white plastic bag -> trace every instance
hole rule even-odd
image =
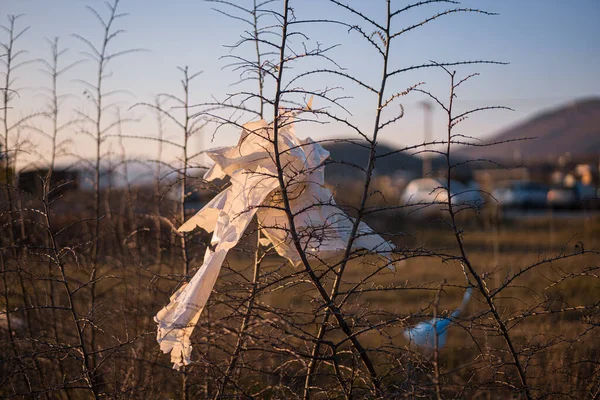
[[[232,185],[220,193],[200,211],[181,226],[178,231],[187,232],[199,227],[213,233],[211,242],[214,250],[207,249],[203,264],[189,283],[181,287],[171,298],[169,303],[154,318],[158,325],[157,339],[163,352],[170,354],[175,370],[190,363],[191,346],[190,337],[213,288],[228,251],[237,244],[255,214],[266,238],[280,255],[287,258],[296,266],[301,260],[289,232],[288,218],[283,208],[275,160],[273,140],[273,126],[263,120],[245,124],[238,145],[207,153],[215,163],[205,176],[206,181],[230,176]],[[280,118],[278,134],[278,145],[283,175],[297,232],[308,259],[315,261],[334,256],[346,249],[354,220],[341,211],[335,204],[332,194],[324,185],[324,162],[330,154],[320,145],[310,139],[298,140],[293,129],[293,116],[287,114]],[[394,247],[373,231],[361,221],[353,247],[366,249],[389,257]]]

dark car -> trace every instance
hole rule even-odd
[[[499,206],[503,208],[543,208],[547,206],[549,189],[547,186],[541,183],[525,180],[517,180],[504,182],[500,184],[493,190],[492,195],[497,201]]]
[[[576,208],[579,202],[579,197],[576,189],[574,188],[560,186],[556,186],[549,189],[547,196],[547,203],[549,207],[559,209],[569,209]]]

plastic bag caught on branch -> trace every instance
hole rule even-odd
[[[199,227],[213,233],[211,241],[212,249],[206,250],[203,264],[188,284],[181,287],[170,299],[170,303],[160,311],[154,318],[158,325],[157,339],[163,352],[170,353],[173,367],[177,369],[190,363],[191,346],[190,337],[212,290],[228,251],[237,244],[255,214],[264,235],[277,252],[296,266],[301,262],[290,233],[287,214],[284,210],[275,161],[273,138],[273,125],[262,120],[244,125],[238,145],[207,153],[216,164],[205,174],[206,181],[230,176],[231,185],[216,196],[202,209],[179,228],[179,232],[189,232]],[[309,138],[300,141],[295,135],[292,114],[284,114],[279,118],[278,145],[283,175],[297,232],[308,259],[315,262],[338,255],[346,249],[354,221],[336,206],[331,192],[324,185],[324,162],[329,156],[329,152]],[[374,232],[361,221],[352,248],[360,248],[389,257],[395,247]]]

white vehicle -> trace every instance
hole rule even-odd
[[[433,210],[437,210],[447,208],[448,199],[447,182],[445,179],[422,178],[423,179],[416,179],[410,182],[405,189],[401,197],[401,203],[407,205],[423,206],[432,205]],[[483,199],[477,186],[468,187],[458,181],[450,180],[450,194],[453,206],[458,206],[462,207],[469,206],[480,207],[483,203]]]

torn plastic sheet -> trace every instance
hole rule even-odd
[[[199,227],[213,234],[211,241],[212,249],[207,249],[202,265],[188,284],[183,285],[170,299],[170,303],[160,311],[154,318],[158,325],[157,339],[163,352],[170,353],[175,370],[190,363],[191,346],[190,337],[212,290],[228,251],[238,243],[255,214],[264,235],[263,244],[268,241],[278,253],[295,265],[300,264],[300,257],[292,240],[289,230],[288,218],[284,210],[274,157],[273,126],[263,120],[244,125],[238,145],[207,153],[216,164],[205,174],[206,181],[231,176],[231,185],[216,196],[202,209],[179,228],[179,232],[189,232]],[[292,116],[280,117],[280,127],[278,131],[278,145],[282,169],[297,232],[308,259],[315,262],[338,255],[345,250],[349,240],[354,221],[336,206],[331,191],[324,187],[324,162],[329,156],[329,152],[309,138],[300,141],[295,135]],[[380,254],[389,258],[395,247],[374,232],[365,223],[361,222],[352,248],[363,248],[370,252]]]

